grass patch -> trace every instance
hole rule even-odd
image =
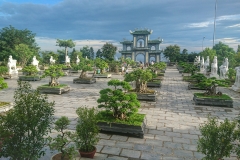
[[[49,84],[46,84],[41,86],[37,87],[39,88],[61,88],[67,86],[66,84],[61,84],[57,86],[49,86]]]
[[[0,108],[10,104],[10,102],[1,102],[0,100]]]
[[[229,96],[225,94],[220,95],[222,96],[215,95],[217,96],[212,96],[204,95],[204,93],[194,93],[194,95],[198,98],[202,98],[217,99],[231,100],[233,99]]]
[[[143,121],[144,121],[145,114],[140,114],[136,113],[129,116],[128,119],[124,120],[120,120],[115,118],[115,117],[111,116],[113,115],[111,111],[100,111],[97,116],[98,121],[101,122],[115,123],[131,125],[137,126],[141,126]]]

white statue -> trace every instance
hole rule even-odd
[[[79,57],[78,56],[77,54],[76,64],[78,65],[80,61]]]
[[[235,68],[236,72],[236,76],[234,85],[232,87],[233,90],[239,92],[240,92],[240,66],[239,66]]]
[[[31,64],[36,67],[36,68],[39,72],[40,70],[38,66],[39,62],[36,58],[36,55],[35,57],[34,55],[33,60]]]
[[[10,75],[14,74],[18,74],[18,71],[16,66],[17,60],[12,59],[12,57],[10,54],[8,61],[7,68],[8,66],[8,71]]]
[[[67,63],[71,64],[70,63],[70,59],[68,55],[65,57],[66,64]]]
[[[217,75],[218,70],[217,61],[217,56],[214,56],[213,63],[211,65],[211,70],[210,77],[214,77],[219,78],[218,73]]]
[[[209,56],[207,56],[207,58],[204,64],[205,75],[206,73],[207,75],[208,68],[210,64]]]
[[[220,79],[226,79],[227,78],[228,66],[228,58],[225,58],[223,64],[219,67],[220,71]]]
[[[194,65],[198,65],[200,62],[200,56],[196,56],[194,61]]]
[[[205,66],[204,62],[204,58],[203,56],[200,62],[200,73],[205,73]]]
[[[87,56],[86,55],[86,60],[88,60]]]
[[[52,55],[50,58],[50,64],[55,64],[55,61],[57,60],[53,59]]]

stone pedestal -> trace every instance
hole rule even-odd
[[[232,90],[237,91],[235,92],[240,92],[240,87],[235,86],[237,85],[232,85]]]

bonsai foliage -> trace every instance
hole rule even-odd
[[[191,73],[191,75],[194,75],[196,71],[197,72],[199,70],[197,66],[192,64],[185,64],[184,67],[184,71],[182,72],[187,73]]]
[[[62,65],[50,65],[52,66],[48,66],[50,67],[44,71],[44,73],[42,77],[44,77],[49,76],[50,78],[49,86],[55,86],[59,85],[58,78],[64,75],[64,72],[62,70]]]
[[[8,72],[8,68],[5,66],[0,66],[0,77],[2,77]]]
[[[81,107],[76,110],[77,116],[78,114],[78,119],[76,127],[76,133],[75,142],[76,146],[80,151],[89,152],[93,151],[95,149],[94,145],[96,145],[99,140],[98,133],[99,133],[99,129],[97,125],[97,119],[96,117],[98,112],[97,111],[94,107],[90,109],[86,107]]]
[[[157,75],[157,70],[162,70],[166,68],[166,63],[162,62],[157,62],[159,63],[154,63],[153,65],[149,65],[147,69],[151,71],[153,76],[154,79]]]
[[[0,139],[3,139],[1,148],[0,157],[11,157],[11,159],[16,160],[20,159],[23,160],[37,159],[44,155],[44,151],[43,149],[47,143],[47,138],[43,138],[50,132],[54,111],[53,107],[55,102],[48,102],[46,95],[41,95],[37,90],[33,90],[31,86],[28,82],[24,82],[18,81],[18,87],[14,95],[15,103],[14,108],[5,114],[0,116],[0,129],[1,133],[0,135]]]
[[[198,74],[195,74],[190,77],[192,80],[196,80],[198,84],[199,83],[202,81],[203,81],[207,80],[207,76],[206,78],[205,75],[201,73],[196,73]]]
[[[128,82],[130,82],[135,81],[136,85],[134,86],[136,86],[135,91],[141,93],[146,93],[147,91],[147,81],[150,81],[152,78],[153,77],[151,72],[148,70],[137,69],[135,70],[134,71],[129,73],[130,74],[125,74],[125,78],[124,80]]]
[[[234,81],[236,76],[236,70],[235,70],[231,68],[230,67],[227,73],[228,79]]]
[[[205,89],[210,87],[214,85],[213,84],[218,86],[227,87],[229,86],[230,82],[225,80],[219,80],[214,77],[210,78],[206,79],[208,78],[203,79],[198,83],[195,85],[198,86],[200,88]]]
[[[30,65],[29,66],[25,66],[22,71],[26,73],[27,76],[30,76],[34,75],[38,73],[38,71],[36,67],[37,66]]]
[[[100,98],[96,101],[99,103],[98,107],[101,108],[105,108],[105,109],[113,112],[113,116],[118,119],[124,120],[125,119],[132,114],[133,114],[138,111],[138,109],[140,106],[140,104],[135,93],[127,93],[124,91],[132,89],[128,82],[117,80],[111,80],[108,82],[108,86],[113,86],[113,89],[109,88],[104,89],[100,91]]]
[[[230,153],[233,148],[234,147],[232,143],[235,139],[234,132],[234,130],[236,126],[236,122],[231,122],[227,119],[226,119],[222,122],[219,123],[217,119],[215,118],[211,118],[209,117],[207,122],[203,125],[200,126],[200,131],[202,135],[200,139],[198,141],[198,151],[199,151],[206,155],[203,159],[210,160],[218,160],[223,158],[224,157],[230,157]]]
[[[4,81],[4,78],[0,77],[0,90],[7,88],[8,88],[8,84]]]
[[[74,65],[73,68],[75,70],[82,70],[81,74],[80,74],[79,78],[85,78],[87,77],[86,74],[87,71],[92,71],[93,69],[92,70],[93,62],[93,61],[89,59],[87,59],[81,58],[81,59],[78,65]]]
[[[107,68],[108,67],[108,63],[103,60],[104,59],[96,58],[95,61],[96,67],[100,68],[100,71],[102,75],[104,72],[104,68]]]
[[[74,135],[72,132],[68,131],[67,130],[70,123],[70,121],[67,117],[63,116],[60,118],[54,123],[55,125],[54,129],[59,132],[61,132],[55,138],[49,137],[50,142],[49,146],[51,150],[56,150],[60,152],[61,152],[61,160],[65,160],[65,158],[73,159],[73,157],[75,153],[75,147],[72,145],[69,146],[70,141],[73,137]]]

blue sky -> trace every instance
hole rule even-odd
[[[164,40],[160,47],[163,49],[167,46],[176,44],[180,46],[182,51],[185,47],[190,52],[198,52],[207,47],[212,47],[213,34],[214,28],[214,14],[215,0],[123,0],[117,1],[115,0],[0,0],[0,28],[7,27],[10,25],[18,29],[28,29],[36,34],[36,40],[42,51],[49,50],[55,51],[59,49],[56,45],[56,39],[73,39],[76,43],[76,50],[86,45],[93,46],[95,51],[100,48],[107,42],[113,43],[120,51],[121,47],[120,41],[124,39],[133,40],[128,30],[133,30],[136,28],[147,28],[153,30],[153,32],[149,39],[156,39],[159,37]],[[239,43],[240,45],[240,0],[217,0],[217,17],[216,26],[215,43],[221,41],[236,50]]]

